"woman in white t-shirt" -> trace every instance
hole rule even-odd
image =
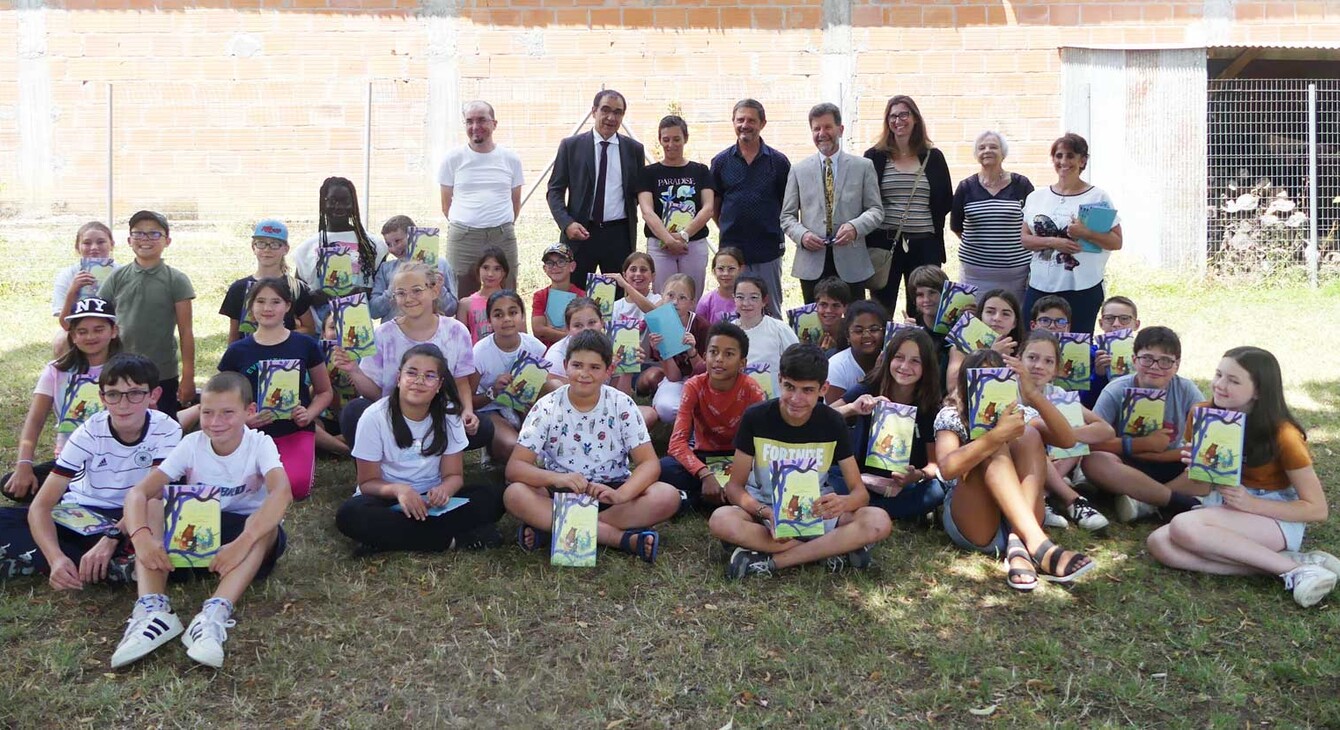
[[[1103,234],[1093,230],[1080,221],[1082,211],[1092,207],[1115,209],[1113,201],[1106,192],[1080,178],[1089,160],[1087,140],[1077,134],[1067,133],[1052,144],[1051,159],[1058,181],[1049,187],[1035,190],[1026,199],[1023,210],[1022,245],[1032,253],[1029,284],[1022,311],[1028,312],[1036,300],[1049,294],[1063,296],[1072,307],[1071,332],[1092,333],[1105,294],[1103,282],[1106,263],[1112,251],[1121,250],[1123,240],[1119,217],[1114,217],[1111,229]]]
[[[405,550],[437,552],[450,549],[481,549],[502,544],[496,523],[503,511],[500,491],[488,486],[463,487],[463,453],[467,441],[460,415],[464,406],[443,354],[435,344],[420,344],[408,349],[400,363],[397,381],[390,394],[365,410],[357,425],[358,437],[351,453],[356,460],[358,485],[355,494],[341,505],[336,516],[337,529],[358,543],[361,551]]]

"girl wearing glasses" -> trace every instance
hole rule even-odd
[[[845,315],[845,337],[850,346],[838,352],[830,359],[826,402],[831,404],[841,399],[848,390],[863,380],[875,367],[884,346],[886,330],[889,318],[887,312],[879,303],[869,300],[860,300],[847,307]]]
[[[29,501],[50,472],[70,434],[87,419],[103,408],[98,395],[97,379],[105,362],[122,349],[113,303],[97,298],[85,298],[76,303],[71,313],[65,317],[66,347],[64,354],[44,367],[39,377],[21,433],[13,471],[0,478],[0,492],[17,501]],[[54,408],[57,415],[53,460],[34,464],[40,431]]]
[[[246,300],[246,311],[256,323],[256,330],[228,346],[219,364],[219,370],[240,373],[250,381],[258,408],[247,420],[246,426],[263,432],[274,441],[295,499],[302,500],[310,494],[314,473],[317,417],[330,405],[333,393],[322,350],[315,338],[288,329],[286,323],[295,303],[285,278],[262,278],[252,286]],[[271,380],[272,373],[296,369],[298,390],[296,403],[290,400],[293,395]]]
[[[395,379],[388,395],[367,408],[358,422],[354,449],[358,484],[354,495],[343,503],[336,514],[336,527],[359,545],[357,554],[396,550],[441,552],[450,549],[482,549],[502,544],[496,523],[503,511],[500,491],[486,486],[464,487],[462,453],[469,447],[462,418],[463,402],[448,362],[435,344],[418,344],[406,350],[393,374]]]
[[[781,353],[788,347],[799,342],[797,335],[791,328],[778,319],[765,315],[769,294],[763,278],[750,274],[738,276],[734,291],[734,299],[738,317],[737,323],[749,338],[748,366],[767,365],[775,383],[780,369]]]
[[[229,287],[218,313],[230,319],[228,339],[229,344],[238,341],[242,336],[256,331],[256,324],[246,305],[250,289],[261,279],[276,278],[286,279],[289,291],[293,293],[292,307],[284,319],[284,327],[314,336],[316,332],[314,320],[310,311],[311,294],[306,284],[290,275],[285,258],[289,250],[287,226],[278,220],[268,219],[256,223],[251,242],[251,248],[257,262],[256,273],[233,282]]]

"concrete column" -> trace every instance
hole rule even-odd
[[[50,213],[53,188],[53,173],[52,122],[53,116],[51,82],[47,51],[46,10],[43,0],[16,0],[17,34],[15,41],[18,69],[17,75],[18,101],[15,120],[18,134],[17,177],[20,190],[20,205],[24,215],[36,216]]]
[[[461,129],[458,50],[459,19],[461,7],[461,0],[424,0],[421,11],[425,19],[427,36],[426,51],[428,63],[428,98],[425,134],[429,158],[425,162],[429,180],[426,185],[434,201],[438,199],[436,179],[438,168],[445,153],[459,140]]]
[[[832,101],[841,109],[846,132],[842,147],[851,153],[854,144],[857,118],[857,100],[855,91],[856,75],[856,58],[851,23],[852,0],[823,0],[823,44],[820,65],[820,88],[822,98],[814,101]]]

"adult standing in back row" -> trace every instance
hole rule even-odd
[[[576,265],[569,279],[574,286],[587,287],[587,275],[599,269],[602,273],[620,273],[624,259],[635,249],[638,231],[636,189],[645,169],[644,146],[630,137],[618,133],[627,109],[625,97],[615,90],[602,90],[595,95],[591,111],[593,131],[572,136],[561,140],[548,186],[547,200],[551,213],[561,232],[561,241],[572,248]]]
[[[959,255],[962,269],[961,282],[977,287],[981,296],[995,289],[1011,291],[1023,302],[1029,276],[1031,253],[1021,245],[1022,205],[1035,188],[1027,177],[1003,169],[1009,146],[1000,133],[986,130],[978,135],[974,144],[974,155],[981,166],[978,172],[960,181],[953,197],[950,226],[961,240]]]
[[[521,190],[524,180],[521,161],[515,153],[495,143],[492,137],[497,125],[494,109],[485,101],[478,100],[467,103],[462,110],[468,143],[447,153],[439,171],[442,213],[447,219],[447,257],[452,270],[458,274],[457,295],[462,300],[480,289],[476,265],[485,248],[498,247],[506,254],[512,272],[517,271],[518,257],[514,223],[520,208]],[[515,288],[515,274],[511,273],[503,288]]]
[[[952,183],[944,154],[934,147],[926,131],[924,120],[915,102],[908,96],[898,95],[889,99],[885,107],[883,129],[877,143],[864,154],[873,162],[880,184],[885,214],[880,228],[866,238],[867,248],[892,250],[887,285],[878,288],[871,284],[872,295],[892,313],[896,310],[900,281],[905,291],[905,313],[915,314],[915,293],[907,282],[912,271],[923,265],[942,265],[946,260],[944,237],[945,218],[952,206]]]
[[[736,246],[745,254],[745,265],[740,274],[761,277],[775,295],[767,298],[767,315],[780,318],[783,298],[781,271],[785,242],[781,225],[781,210],[791,163],[784,154],[766,145],[761,138],[761,132],[766,125],[766,115],[762,104],[754,99],[744,99],[736,103],[732,113],[732,122],[738,142],[717,154],[712,160],[711,169],[717,201],[713,214],[718,226],[720,246]]]

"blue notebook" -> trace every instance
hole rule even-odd
[[[550,288],[548,295],[545,312],[546,317],[551,326],[561,329],[566,329],[565,311],[568,304],[576,298],[576,294],[570,291],[563,291]]]
[[[427,512],[427,516],[432,517],[440,516],[464,505],[469,502],[468,498],[451,497],[446,505],[435,507],[429,506]],[[391,507],[392,511],[403,512],[402,506],[398,503]]]
[[[644,314],[647,334],[657,334],[661,336],[662,340],[658,348],[659,356],[663,359],[670,359],[688,350],[688,346],[683,342],[685,329],[675,305],[671,303],[665,303]]]
[[[1078,218],[1084,226],[1098,233],[1108,233],[1116,223],[1117,211],[1105,204],[1084,204],[1079,207]],[[1098,245],[1080,238],[1077,242],[1081,245],[1082,251],[1090,253],[1100,253],[1104,250]]]

